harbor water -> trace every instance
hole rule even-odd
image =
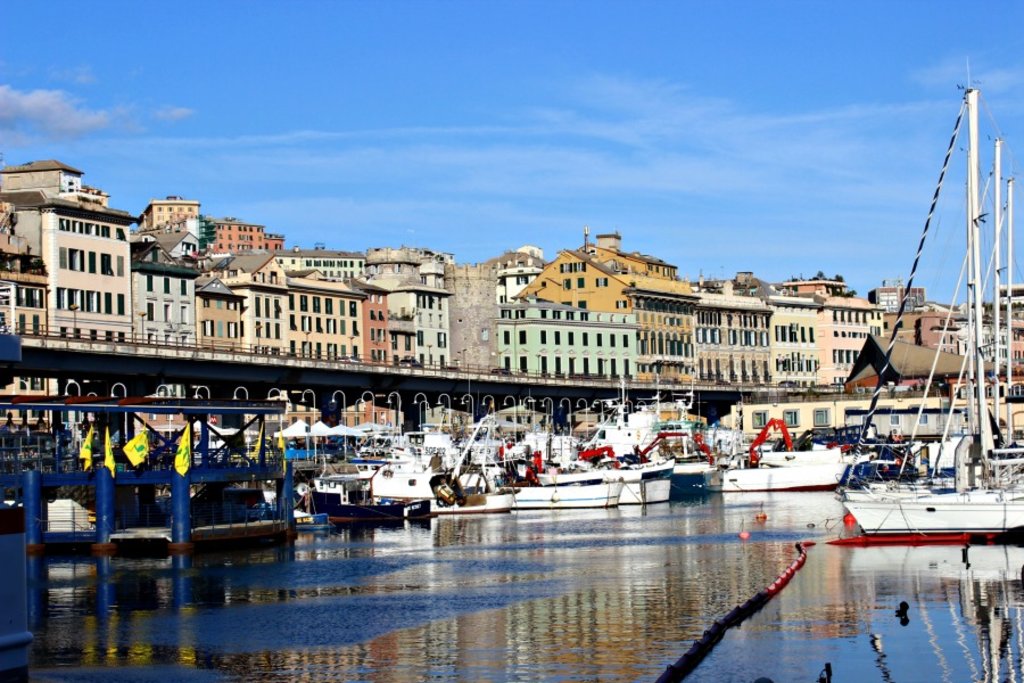
[[[377,683],[427,681],[654,681],[718,619],[772,582],[797,557],[795,543],[811,540],[806,564],[777,598],[723,638],[687,681],[818,681],[828,662],[834,681],[1019,681],[1024,647],[1021,576],[1024,549],[1013,546],[843,548],[824,544],[842,531],[842,506],[831,493],[700,495],[646,507],[441,518],[389,527],[340,528],[328,533],[301,534],[294,545],[169,558],[47,557],[29,559],[29,621],[34,637],[29,668],[32,681],[363,681]],[[896,615],[905,600],[907,616]]]

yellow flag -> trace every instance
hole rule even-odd
[[[278,441],[277,446],[280,451],[283,459],[285,451],[285,439],[283,435],[283,430],[278,433]]]
[[[104,446],[105,450],[104,465],[110,472],[112,477],[116,476],[116,468],[113,451],[110,438],[109,427],[107,427],[105,433],[105,442]]]
[[[91,424],[90,427],[83,443],[80,452],[79,457],[82,462],[82,466],[83,470],[87,470],[91,468],[92,465],[93,451],[92,447],[94,435],[94,428]]]
[[[150,449],[147,430],[143,429],[124,445],[123,452],[134,467],[138,466],[145,460],[149,453]]]
[[[183,476],[189,471],[192,461],[192,449],[191,424],[189,421],[186,425],[182,433],[177,450],[174,463],[175,470]]]

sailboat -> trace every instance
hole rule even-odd
[[[978,169],[978,90],[967,89],[956,131],[965,111],[969,127],[967,186],[968,190],[968,247],[970,310],[972,319],[970,345],[973,387],[971,392],[973,440],[957,452],[955,487],[952,491],[927,490],[911,494],[891,495],[883,492],[873,496],[846,496],[844,506],[860,527],[863,537],[838,541],[874,543],[958,542],[979,537],[986,541],[1001,540],[1024,531],[1024,491],[1017,477],[1024,464],[1024,448],[997,448],[985,388],[986,370],[980,344],[982,337],[982,300],[981,287],[979,174]],[[957,135],[955,131],[946,157],[947,163]],[[893,334],[895,339],[900,323],[898,318]],[[879,372],[879,389],[884,378]]]

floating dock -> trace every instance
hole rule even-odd
[[[294,536],[292,465],[275,446],[265,418],[283,413],[280,401],[225,401],[155,397],[0,396],[0,422],[6,410],[8,423],[0,425],[0,483],[7,503],[23,508],[25,546],[28,553],[87,549],[97,555],[126,551],[189,553],[201,546],[278,541]],[[262,492],[272,488],[277,496],[275,505],[265,503]],[[239,429],[218,429],[218,420],[232,420]],[[44,416],[29,424],[22,411]],[[247,442],[246,433],[258,435]]]

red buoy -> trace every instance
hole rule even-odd
[[[740,539],[745,540],[749,539],[750,535],[750,532],[744,530],[738,533]]]
[[[853,526],[857,523],[855,517],[848,511],[844,516],[843,521],[846,526]]]

